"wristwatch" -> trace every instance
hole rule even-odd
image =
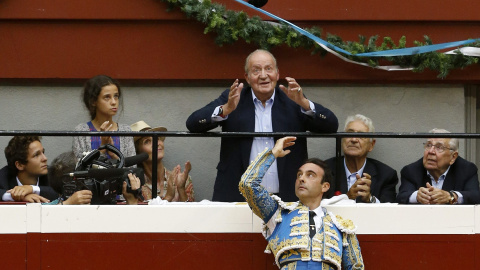
[[[449,203],[452,204],[456,204],[457,202],[455,199],[454,191],[452,190],[450,191],[449,192],[450,196],[450,200]]]
[[[225,117],[223,114],[223,104],[221,107],[220,105],[217,115],[223,118]]]
[[[372,195],[371,195],[370,199],[370,203],[376,203],[376,197]]]

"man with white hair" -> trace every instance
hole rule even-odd
[[[327,108],[306,98],[300,85],[294,78],[284,77],[288,85],[284,86],[278,83],[280,75],[275,57],[268,51],[259,49],[253,52],[246,58],[244,76],[248,86],[237,80],[215,100],[191,114],[186,121],[186,126],[190,132],[205,132],[221,126],[223,132],[297,132],[334,133],[338,128],[338,120],[334,113]],[[232,202],[245,201],[238,191],[238,184],[242,175],[249,165],[265,148],[273,148],[279,137],[221,137],[220,155],[212,200],[217,201]],[[270,193],[276,194],[285,201],[297,201],[294,189],[294,181],[297,171],[303,160],[308,159],[307,138],[296,139],[296,143],[291,149],[291,154],[285,158],[274,162],[263,179],[263,184]]]
[[[480,195],[477,169],[476,165],[458,156],[458,149],[459,143],[457,138],[429,138],[424,144],[424,154],[422,158],[415,162],[404,167],[401,171],[401,184],[396,202],[406,204],[476,204],[480,203]],[[449,131],[442,129],[433,129],[429,133],[450,133]]]
[[[329,198],[334,195],[347,194],[350,199],[365,203],[377,203],[394,202],[396,195],[396,185],[398,182],[397,172],[387,165],[377,160],[371,158],[367,158],[367,154],[373,150],[375,145],[376,140],[372,138],[349,137],[342,139],[342,148],[344,156],[337,158],[331,158],[326,161],[333,173],[335,181],[331,192],[325,197]],[[356,114],[357,115],[347,117],[344,131],[354,133],[371,132],[375,132],[372,120],[364,115]]]

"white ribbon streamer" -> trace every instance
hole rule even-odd
[[[457,49],[446,52],[443,54],[458,54],[459,52],[463,54],[463,55],[476,57],[480,57],[480,48],[474,47],[464,47]]]
[[[351,63],[363,66],[379,69],[389,71],[400,71],[413,70],[413,67],[402,67],[397,65],[381,66],[370,66],[369,64],[356,61],[349,59],[345,57],[333,50],[332,50],[326,46],[322,45],[324,44],[316,43],[320,46],[327,51],[345,61]]]

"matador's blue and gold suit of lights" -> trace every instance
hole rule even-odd
[[[270,232],[266,224],[263,233],[268,242],[265,252],[272,253],[279,268],[284,269],[343,269],[365,269],[358,241],[355,235],[355,227],[352,221],[341,218],[323,209],[322,225],[312,239],[309,235],[309,222],[308,207],[299,202],[284,203],[277,195],[270,196],[266,189],[261,185],[262,178],[275,159],[271,150],[266,149],[250,165],[242,177],[239,188],[254,213],[262,219],[265,224],[275,222],[275,229]]]

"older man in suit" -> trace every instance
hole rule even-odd
[[[338,121],[335,115],[328,109],[307,99],[304,95],[301,87],[294,78],[286,77],[287,86],[276,86],[279,79],[279,72],[275,58],[272,54],[264,50],[256,50],[247,57],[245,64],[245,78],[249,86],[245,87],[238,79],[215,100],[191,114],[186,123],[188,130],[192,132],[206,132],[220,125],[223,131],[230,132],[303,132],[307,131],[318,132],[336,132],[338,125]],[[213,196],[213,201],[245,201],[238,191],[238,183],[243,173],[258,154],[266,148],[273,148],[278,137],[235,138],[228,138],[224,137],[221,142],[220,159],[217,168],[217,174]],[[299,138],[287,158],[276,161],[269,169],[264,178],[262,183],[270,193],[278,194],[285,201],[297,201],[294,191],[296,173],[301,164],[307,157],[307,147],[306,138]]]
[[[430,138],[424,144],[424,154],[422,158],[415,162],[404,167],[401,172],[401,184],[397,198],[397,202],[404,204],[476,204],[480,203],[480,194],[477,170],[476,165],[458,156],[459,141],[455,138]],[[449,131],[442,129],[433,129],[429,133],[450,133]]]
[[[397,172],[387,165],[377,160],[371,158],[367,158],[367,154],[373,150],[375,145],[376,140],[372,138],[365,138],[351,137],[342,139],[342,149],[344,153],[344,157],[336,158],[331,158],[326,161],[332,170],[335,178],[335,183],[332,188],[335,194],[347,194],[349,198],[361,202],[367,203],[394,202],[396,195],[396,185],[398,182]],[[364,132],[376,132],[372,120],[364,115],[358,114],[356,115],[347,117],[345,128],[345,132],[359,133]],[[329,192],[326,197],[329,198],[333,196],[333,192]]]

